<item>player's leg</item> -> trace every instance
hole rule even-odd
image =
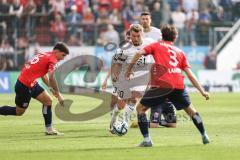
[[[140,130],[144,138],[143,142],[138,146],[145,147],[153,146],[151,145],[153,144],[148,131],[149,124],[147,120],[146,112],[148,109],[149,108],[153,108],[164,102],[168,96],[168,94],[163,95],[162,93],[162,89],[158,88],[151,88],[144,93],[143,97],[140,102],[137,106],[138,122]]]
[[[135,108],[136,102],[137,101],[132,99],[128,101],[125,106],[124,115],[123,113],[124,118],[123,120],[126,124],[130,124],[129,123],[131,116],[131,115]]]
[[[52,123],[52,99],[48,93],[37,83],[32,89],[31,92],[31,96],[37,100],[43,105],[42,108],[42,114],[44,118],[45,126],[46,132],[45,130],[46,135],[62,135],[62,133],[60,133],[54,129],[53,130]]]
[[[163,126],[171,128],[176,128],[176,124],[177,120],[176,113],[174,106],[171,102],[165,102],[164,104],[163,102],[162,110],[162,114],[164,118],[165,119],[160,119],[160,123],[158,123],[162,126]]]
[[[125,106],[125,104],[126,104],[124,100],[120,99],[119,98],[116,105],[115,103],[115,106],[113,110],[111,119],[110,124],[110,128],[109,129],[112,134],[113,123],[114,124],[115,123],[120,112]]]
[[[0,108],[0,115],[6,115],[4,116],[11,115],[16,116],[17,115],[16,111],[17,113],[16,109],[17,107],[10,106],[6,105],[2,106]]]
[[[131,115],[134,110],[137,103],[141,98],[143,96],[143,92],[142,90],[146,91],[145,90],[145,88],[144,87],[140,87],[140,91],[138,87],[134,87],[133,91],[132,92],[132,98],[130,100],[130,105],[127,107],[126,105],[126,112],[130,112],[125,114],[129,115],[129,119],[130,119]],[[138,127],[138,123],[137,118],[135,121],[135,119],[131,121],[131,123],[130,127],[132,128],[136,128]]]
[[[116,91],[112,94],[111,98],[110,109],[111,109],[110,114],[111,118],[109,127],[109,131],[113,134],[115,134],[113,130],[113,125],[115,122],[119,113],[119,110],[117,106],[118,98],[116,92]]]
[[[209,143],[209,139],[204,126],[202,119],[200,115],[197,111],[192,105],[190,99],[190,98],[186,90],[185,89],[183,90],[175,90],[173,94],[171,94],[171,96],[170,100],[175,106],[177,110],[179,110],[183,109],[191,118],[194,124],[201,134],[202,136],[203,143],[205,144]]]
[[[173,104],[169,102],[164,102],[155,107],[152,107],[150,110],[150,117],[149,128],[158,128],[160,124],[160,126],[162,126],[170,128],[176,128],[176,123],[177,119],[176,118],[176,113]],[[163,119],[162,117],[163,115]]]
[[[117,93],[116,94],[118,95],[118,99],[117,103],[114,108],[113,111],[113,112],[110,124],[110,133],[112,130],[113,125],[116,121],[117,117],[122,109],[124,109],[127,101],[130,97],[131,99],[131,92],[129,88],[126,89],[126,83],[125,85],[121,83],[122,84],[117,86],[119,87],[114,86],[114,89],[113,94]]]
[[[140,103],[138,103],[136,108],[137,112],[138,122],[139,128],[144,139],[139,145],[139,147],[151,147],[152,145],[152,141],[150,137],[149,131],[148,130],[149,126],[148,126],[149,124],[147,118],[146,112],[148,109],[149,108],[145,106]]]
[[[4,115],[6,116],[10,115],[15,116],[22,116],[25,112],[26,110],[27,109],[16,105],[16,107],[8,106],[4,106],[0,107],[0,115]]]
[[[125,108],[124,115],[124,123],[125,121],[128,125],[132,112],[134,111],[136,103],[137,103],[142,96],[142,94],[140,92],[136,91],[132,91],[132,96],[129,100],[128,98]]]
[[[42,105],[42,112],[44,119],[45,123],[45,127],[48,128],[48,127],[52,127],[52,100],[51,98],[46,91],[44,91],[41,93],[36,97],[35,97],[38,101],[42,103],[43,107]]]
[[[185,108],[184,109],[184,110],[191,118],[194,124],[201,134],[202,138],[203,145],[204,144],[210,143],[209,142],[209,138],[205,129],[202,119],[200,115],[197,111],[192,105],[192,103],[189,107]]]
[[[159,105],[150,109],[150,119],[149,128],[158,128],[159,126],[159,124],[161,120],[162,109],[161,105]]]
[[[112,118],[113,110],[114,110],[116,103],[117,105],[118,97],[117,96],[112,94],[111,98],[110,109],[110,115]]]
[[[5,115],[22,116],[27,108],[29,104],[31,97],[29,93],[29,89],[23,84],[19,81],[17,80],[16,84],[15,85],[15,91],[16,95],[15,98],[15,102],[16,106],[4,106],[0,107],[0,115]]]
[[[113,125],[116,121],[117,117],[118,116],[120,112],[118,104],[118,88],[117,86],[118,82],[112,80],[113,84],[113,88],[112,97],[111,105],[112,109],[110,114],[111,116],[110,124],[109,127],[109,131],[114,134],[113,129]],[[116,102],[113,102],[113,98],[114,100]]]
[[[25,112],[26,109],[18,106],[12,107],[14,106],[10,106],[6,105],[5,106],[1,106],[0,109],[0,115],[9,116],[7,115],[18,116],[22,116]]]

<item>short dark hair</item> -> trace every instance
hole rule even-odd
[[[162,35],[162,39],[165,41],[169,41],[174,42],[177,37],[178,33],[178,32],[175,26],[166,24],[167,25],[164,25],[161,29]]]
[[[54,50],[58,50],[65,53],[65,54],[69,54],[69,50],[67,46],[64,42],[57,42],[53,49]]]
[[[148,12],[142,12],[141,14],[141,18],[143,16],[147,16],[147,15],[151,17],[151,14]]]

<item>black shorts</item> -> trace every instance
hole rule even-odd
[[[170,102],[172,102],[176,109],[179,110],[189,107],[191,103],[189,96],[186,90],[187,89],[172,89],[172,90],[168,92],[164,92],[167,94],[157,94],[159,93],[163,93],[162,91],[167,89],[156,88],[146,91],[140,102],[143,105],[147,107],[152,108],[156,107],[161,104],[165,102],[167,98]],[[152,96],[153,95],[155,96]]]
[[[16,92],[15,103],[16,105],[23,108],[27,108],[31,99],[31,98],[35,98],[43,92],[45,90],[37,83],[33,86],[34,87],[30,89],[18,80],[17,81],[15,85],[15,94]]]
[[[152,123],[159,123],[162,121],[160,120],[164,120],[168,123],[176,123],[177,119],[176,117],[176,113],[174,107],[174,105],[170,102],[165,102],[155,107],[153,107],[151,108],[150,121]]]

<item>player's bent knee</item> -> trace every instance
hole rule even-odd
[[[22,116],[25,112],[26,109],[20,107],[16,107],[16,116]]]
[[[183,110],[191,117],[197,113],[195,112],[197,112],[195,108],[193,108],[193,105],[192,107],[191,105]]]
[[[124,108],[126,103],[122,100],[118,100],[117,104],[119,105],[117,105],[119,110],[125,109]]]
[[[145,113],[146,112],[148,108],[147,108],[140,103],[139,102],[136,108],[136,110],[138,114]]]
[[[43,92],[35,98],[44,105],[48,106],[52,105],[52,101],[53,101],[49,94],[45,91]]]
[[[43,105],[51,106],[53,101],[51,97],[47,98],[44,102]]]

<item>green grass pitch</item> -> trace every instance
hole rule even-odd
[[[189,119],[184,118],[184,112],[178,112],[179,121],[176,129],[161,128],[155,129],[149,129],[155,146],[151,148],[139,148],[135,146],[143,139],[138,129],[130,129],[127,135],[120,137],[112,135],[107,131],[109,124],[109,114],[93,120],[85,122],[66,122],[59,120],[53,113],[55,127],[66,134],[63,137],[45,136],[43,132],[44,131],[43,120],[41,113],[41,105],[37,101],[32,100],[29,108],[23,117],[9,117],[0,116],[0,160],[25,160],[29,159],[34,160],[47,160],[51,159],[56,160],[78,160],[82,159],[91,160],[116,160],[120,159],[125,160],[178,160],[237,160],[240,156],[240,93],[211,93],[211,101],[206,101],[198,94],[191,94],[192,102],[201,114],[203,119],[211,141],[209,145],[202,145],[200,136],[197,130]],[[101,101],[79,96],[66,95],[65,98],[73,99],[74,103],[71,109],[72,112],[77,113],[90,110],[100,103]],[[14,95],[0,94],[0,106],[5,104],[14,105]]]

